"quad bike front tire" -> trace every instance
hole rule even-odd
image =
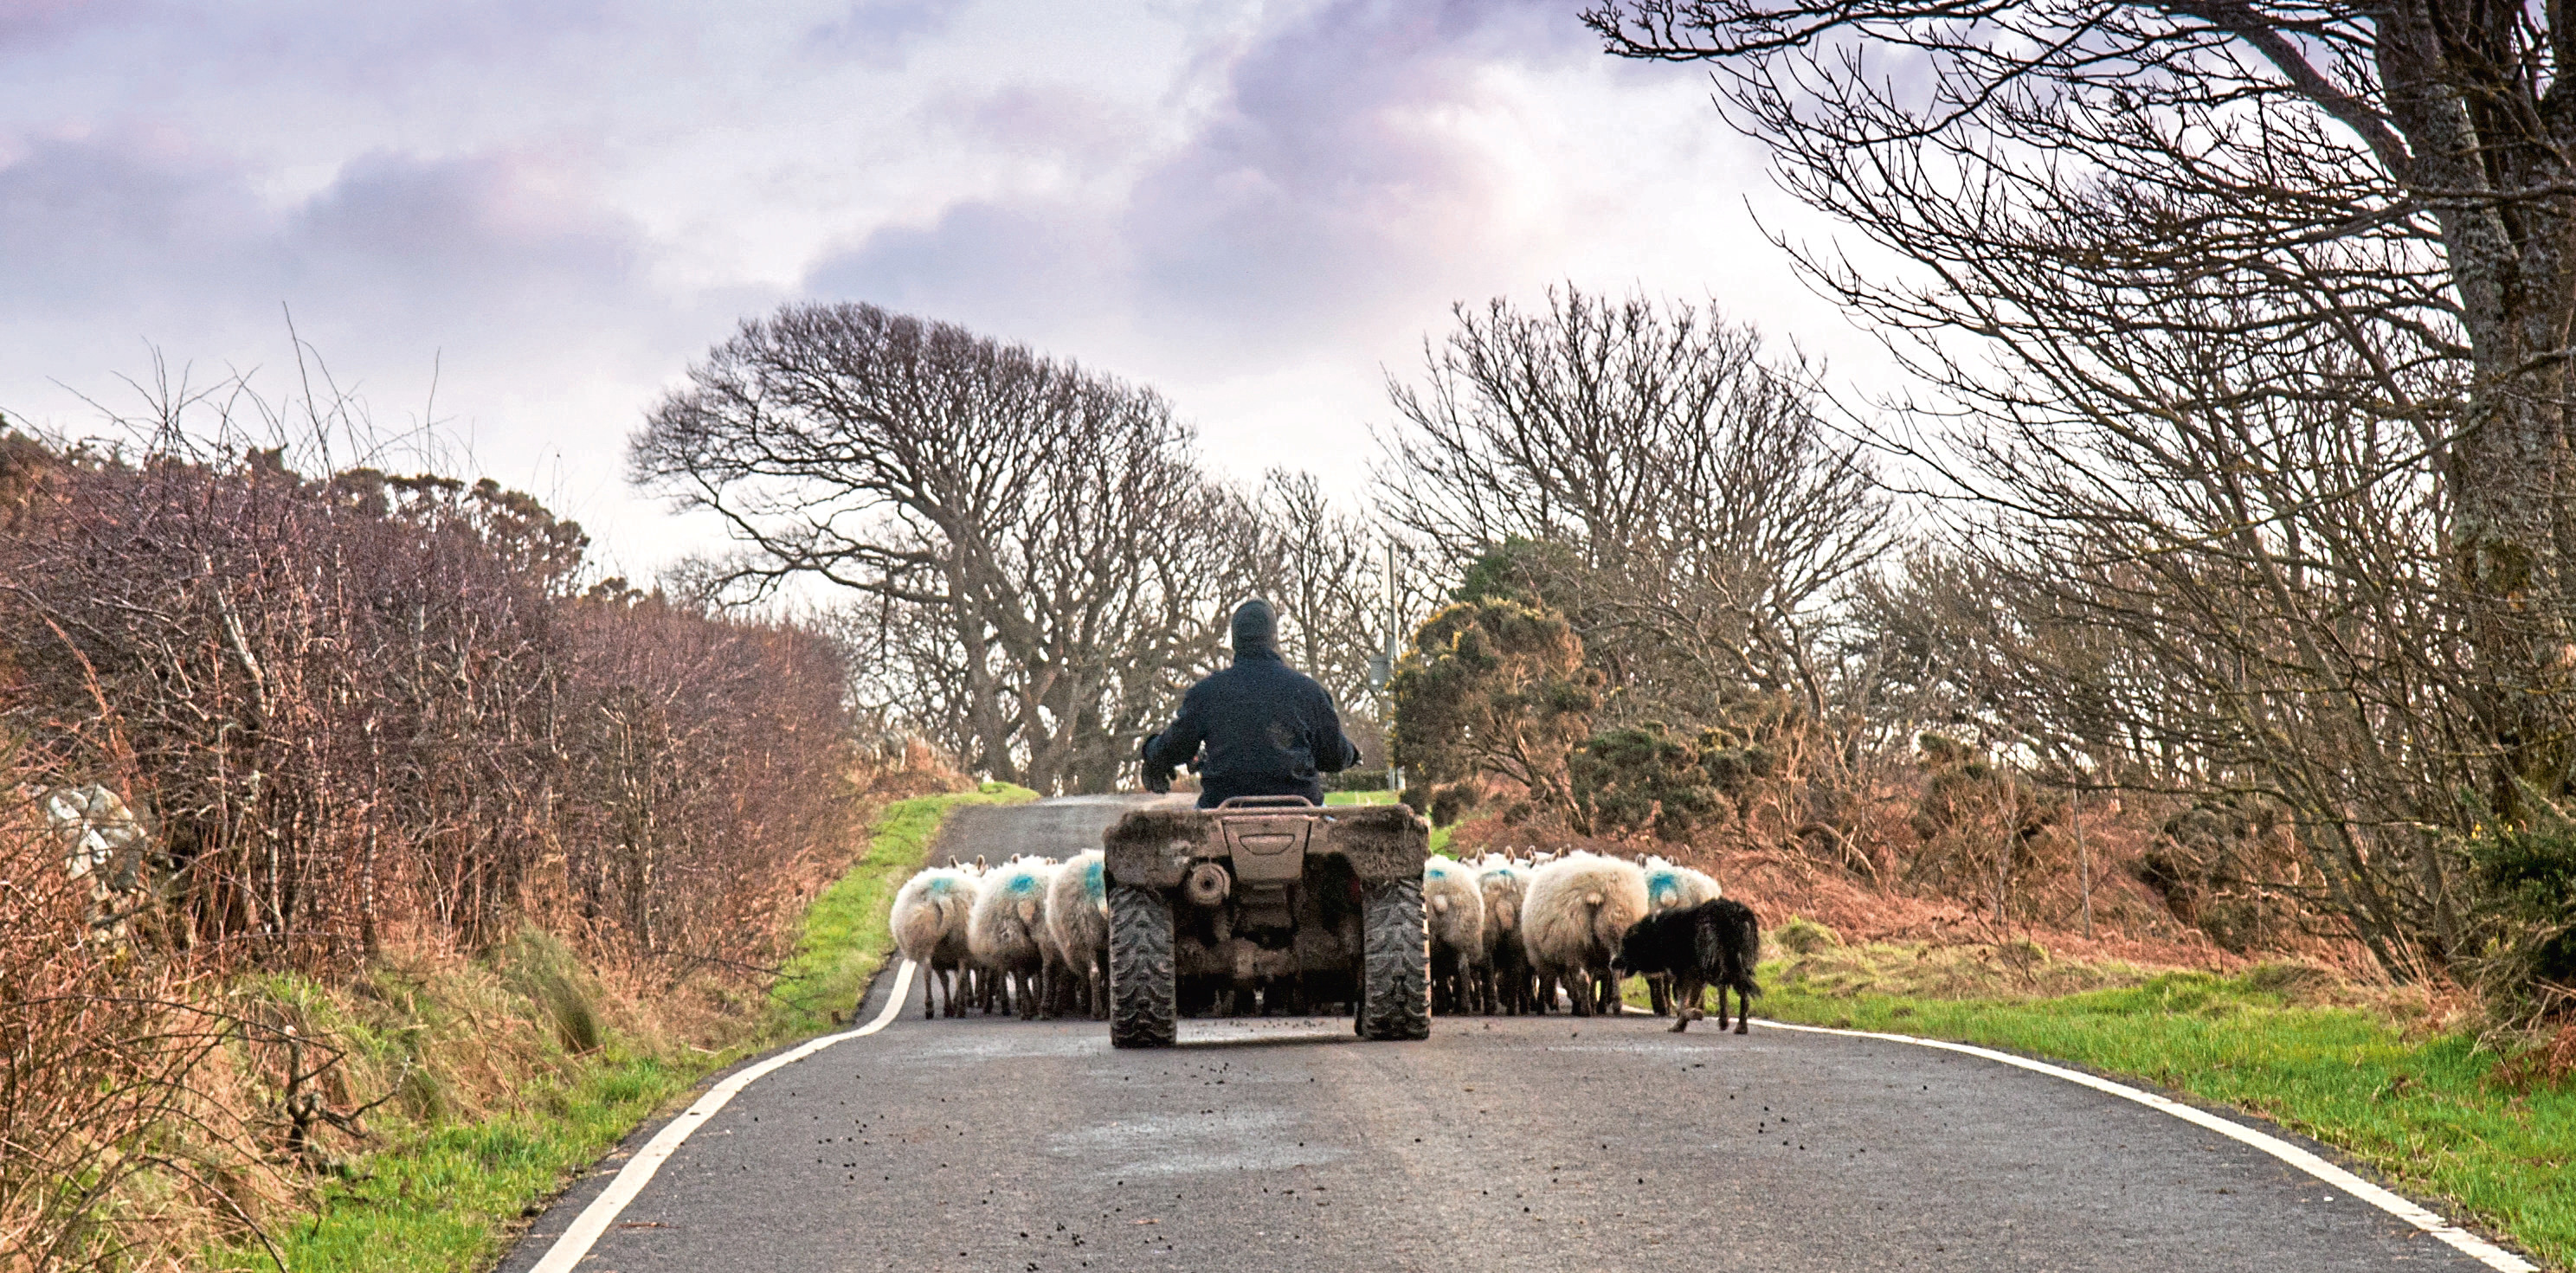
[[[1109,1010],[1111,1042],[1117,1048],[1169,1047],[1177,1041],[1176,977],[1173,918],[1168,900],[1158,891],[1114,883],[1109,890],[1110,919]]]
[[[1374,1041],[1426,1039],[1430,1030],[1429,942],[1419,878],[1407,878],[1371,886],[1364,897],[1362,918],[1364,946],[1360,1011],[1355,1027],[1361,1038]]]

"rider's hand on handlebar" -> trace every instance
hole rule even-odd
[[[1169,767],[1147,764],[1142,771],[1142,779],[1146,790],[1154,794],[1167,794],[1172,790],[1173,773]]]

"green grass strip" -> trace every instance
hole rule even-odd
[[[892,949],[889,908],[902,883],[923,866],[931,841],[950,810],[970,804],[1019,804],[1036,798],[1035,791],[1008,784],[987,782],[979,792],[916,798],[892,803],[872,827],[869,850],[844,877],[822,892],[808,910],[802,939],[782,974],[777,992],[783,1030],[807,1034],[832,1024],[830,1013],[854,1007],[859,992]]]
[[[584,1063],[568,1083],[548,1079],[530,1084],[528,1108],[473,1124],[449,1124],[426,1129],[367,1159],[365,1180],[331,1187],[318,1214],[269,1234],[290,1269],[308,1273],[330,1270],[357,1273],[472,1270],[490,1267],[503,1252],[506,1227],[524,1208],[558,1191],[572,1171],[599,1158],[660,1106],[692,1088],[714,1061],[698,1057],[679,1067],[655,1058],[621,1057]],[[265,1248],[255,1245],[214,1253],[214,1268],[276,1270]]]
[[[830,1024],[831,1012],[850,1005],[890,948],[887,911],[894,891],[919,866],[946,813],[966,804],[1009,804],[1033,799],[1036,793],[1006,784],[987,784],[978,792],[896,801],[871,827],[868,851],[808,909],[800,942],[778,985],[771,1017],[759,1034],[717,1055],[633,1056],[614,1038],[597,1055],[568,1062],[564,1074],[534,1076],[522,1093],[521,1110],[479,1122],[410,1129],[365,1162],[365,1179],[331,1186],[315,1216],[272,1229],[270,1239],[295,1273],[465,1273],[491,1267],[503,1253],[509,1223],[562,1188],[572,1174],[610,1150],[641,1122],[697,1086],[708,1073],[787,1038],[810,1034]],[[210,1268],[275,1271],[278,1265],[258,1243],[206,1253]]]
[[[1939,999],[1897,995],[1816,993],[1789,964],[1766,965],[1760,1011],[1781,1020],[1967,1042],[2134,1076],[2208,1102],[2251,1112],[2343,1150],[2410,1194],[2445,1198],[2512,1238],[2545,1264],[2565,1268],[2576,1260],[2576,1098],[2567,1085],[2523,1091],[2499,1076],[2496,1056],[2459,1033],[2412,1040],[2385,1016],[2362,1008],[2304,1005],[2268,987],[2264,969],[2232,977],[2186,972],[2155,976],[2139,985],[2043,999]]]

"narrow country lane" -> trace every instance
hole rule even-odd
[[[1427,1043],[1359,1043],[1344,1020],[1189,1021],[1176,1050],[1113,1052],[1099,1022],[920,1019],[916,979],[907,1008],[881,1033],[840,1043],[758,1080],[692,1135],[578,1266],[606,1273],[702,1273],[709,1270],[1764,1270],[2250,1270],[2479,1269],[2479,1262],[2261,1152],[2163,1113],[2043,1074],[1909,1044],[1762,1028],[1743,1038],[1701,1028],[1676,1037],[1656,1018],[1439,1018]],[[1122,806],[1098,800],[976,812],[941,850],[1006,854],[1099,827]],[[528,1270],[625,1159],[617,1155],[540,1220],[502,1268]]]

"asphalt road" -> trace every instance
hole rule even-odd
[[[587,1270],[1449,1270],[2247,1270],[2478,1269],[2470,1258],[2258,1151],[2165,1114],[2041,1074],[1901,1043],[1770,1030],[1670,1035],[1656,1018],[1439,1018],[1425,1043],[1358,1043],[1345,1020],[1184,1021],[1179,1049],[1117,1053],[1099,1022],[923,1021],[914,1003],[880,1034],[842,1043],[756,1082],[689,1139],[579,1266]],[[986,811],[954,828],[1013,852],[1027,835],[1095,834],[1116,807],[1049,802],[1012,817]],[[641,1140],[641,1134],[536,1223],[503,1268],[528,1268]]]

